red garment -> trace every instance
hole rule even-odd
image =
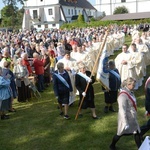
[[[34,58],[33,63],[34,68],[36,76],[37,75],[45,74],[44,73],[44,65],[43,61],[40,60],[36,58]]]
[[[26,66],[29,73],[30,74],[34,73],[32,71],[32,69],[28,60],[24,60],[22,61],[23,65],[25,65]]]
[[[48,50],[51,56],[55,57],[55,53],[54,50],[50,49]]]
[[[69,44],[71,45],[71,46],[79,44],[74,40],[71,40]]]

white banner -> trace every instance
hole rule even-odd
[[[103,51],[100,57],[98,66],[97,75],[96,77],[98,81],[100,81],[102,83],[103,87],[109,89],[109,79],[108,64],[108,58],[107,51],[106,46],[107,48],[107,42],[104,47]]]
[[[145,140],[144,141],[140,147],[139,150],[150,150],[150,136],[146,136]]]

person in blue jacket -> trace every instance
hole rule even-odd
[[[12,95],[13,95],[11,99],[11,103],[9,112],[16,112],[16,110],[12,107],[14,99],[17,98],[17,94],[18,96],[17,91],[15,80],[15,77],[13,73],[10,68],[11,62],[7,61],[4,62],[4,67],[2,69],[2,75],[4,78],[8,76],[11,76],[9,77],[10,81],[10,87],[12,91]]]
[[[106,105],[104,108],[104,112],[107,113],[108,113],[108,111],[116,112],[115,111],[113,107],[113,103],[117,102],[118,91],[120,88],[121,83],[121,79],[118,71],[115,66],[115,64],[113,60],[110,60],[108,63],[109,80],[109,86],[110,90],[108,91],[107,91],[103,88],[104,93],[104,97]]]
[[[65,69],[64,71],[64,64],[60,62],[57,65],[57,70],[54,72],[53,77],[53,86],[54,92],[59,104],[60,110],[61,110],[60,115],[63,115],[64,113],[64,118],[67,119],[71,118],[68,115],[68,108],[69,100],[70,92],[74,91],[73,90],[71,83],[71,81],[68,73]],[[64,111],[63,113],[63,109],[62,104],[64,104]]]
[[[10,86],[10,82],[9,78],[8,80],[9,76],[7,77],[6,75],[5,79],[2,75],[2,69],[0,66],[0,112],[1,120],[8,119],[9,119],[9,115],[7,115],[4,113],[10,109],[10,105],[12,94],[12,92]]]

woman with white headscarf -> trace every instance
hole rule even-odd
[[[28,78],[29,74],[29,73],[26,66],[23,65],[23,61],[22,58],[20,58],[16,61],[18,61],[18,64],[15,66],[14,67],[13,72],[16,78],[16,85],[18,89],[18,101],[21,102],[26,102],[30,97],[31,99],[31,94],[28,84],[29,86],[30,82]]]

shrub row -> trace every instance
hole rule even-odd
[[[66,23],[61,26],[61,29],[67,28],[68,29],[77,28],[92,27],[107,26],[112,25],[110,24],[125,25],[123,24],[130,25],[138,24],[143,23],[141,24],[146,23],[150,23],[150,19],[133,20],[115,21],[109,20],[105,21],[91,19],[91,21],[89,22],[83,22],[75,21],[71,23]]]

